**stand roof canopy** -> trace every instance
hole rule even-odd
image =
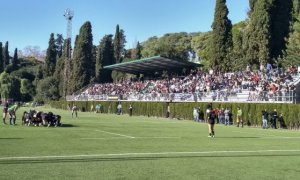
[[[202,66],[201,64],[193,63],[193,62],[174,60],[159,56],[155,56],[153,57],[147,58],[121,63],[116,64],[103,67],[106,69],[118,71],[133,74],[148,74],[156,72],[165,71],[169,71],[174,72],[172,71],[177,71],[184,68],[193,68]]]

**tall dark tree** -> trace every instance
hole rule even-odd
[[[105,35],[102,39],[98,48],[97,54],[96,65],[96,81],[102,83],[108,82],[112,82],[112,75],[111,77],[112,72],[111,70],[103,69],[104,66],[112,65],[114,61],[114,52],[113,48],[112,35],[108,34],[110,35]]]
[[[120,63],[121,62],[123,57],[125,54],[125,48],[126,38],[124,32],[124,30],[120,29],[118,24],[116,27],[116,30],[113,42],[114,49],[114,53],[115,61],[116,63]]]
[[[12,68],[13,70],[17,70],[19,62],[18,57],[18,50],[19,49],[15,48],[14,55],[12,61]]]
[[[92,28],[91,23],[88,21],[81,26],[79,35],[76,41],[76,44],[74,50],[74,54],[72,62],[72,72],[70,86],[72,92],[75,92],[79,90],[90,83],[91,75],[91,71],[95,72],[96,71],[91,69],[91,64],[93,61],[93,52],[92,54],[93,46],[93,42]]]
[[[56,62],[57,58],[57,52],[55,42],[54,33],[51,33],[48,45],[48,47],[45,60],[44,73],[45,77],[52,76],[54,76],[53,75],[55,71]]]
[[[226,0],[216,0],[215,12],[214,17],[214,21],[212,25],[212,46],[210,54],[211,62],[211,68],[220,70],[222,72],[226,72],[231,70],[231,66],[229,54],[232,48],[232,31],[231,33],[232,26],[231,22],[228,18],[228,13],[229,13],[228,9],[226,5]]]
[[[121,50],[120,48],[121,58],[124,58],[125,57],[126,51],[125,46],[127,42],[126,39],[125,31],[122,29],[120,29],[120,46]]]
[[[9,61],[10,57],[9,56],[9,52],[8,47],[9,49],[8,44],[8,40],[5,44],[5,46],[3,50],[3,54],[4,68],[5,68],[9,65]]]
[[[298,16],[298,20],[296,21],[295,22],[293,26],[293,32],[291,33],[287,42],[286,57],[282,59],[281,63],[285,66],[292,66],[290,65],[300,66],[300,13]]]
[[[55,42],[57,50],[57,55],[59,59],[62,55],[63,47],[64,43],[64,39],[62,34],[56,34],[56,37]]]
[[[0,42],[0,75],[4,70],[4,65],[3,52],[2,42]]]
[[[142,53],[141,55],[142,49],[142,47],[140,43],[138,42],[137,41],[136,47],[133,54],[133,59],[141,59],[142,57]]]
[[[116,28],[116,30],[113,43],[114,47],[114,53],[115,63],[120,63],[121,59],[120,44],[121,43],[120,40],[120,36],[119,25],[117,25]]]
[[[90,83],[94,83],[96,79],[96,75],[95,72],[96,72],[95,70],[96,66],[97,50],[97,46],[94,46],[93,44],[92,53],[92,62],[90,64],[90,72],[91,74]]]
[[[65,89],[64,84],[65,81],[69,81],[67,80],[69,79],[64,77],[65,67],[65,63],[69,61],[67,60],[68,56],[68,47],[69,39],[68,39],[64,41],[63,50],[61,55],[58,59],[56,63],[55,73],[54,73],[53,77],[58,80],[59,88],[59,92],[60,96],[64,97],[67,95],[63,93],[68,91]],[[68,85],[66,83],[66,89]]]
[[[255,65],[253,66],[259,67],[259,65],[264,65],[268,62],[270,62],[270,41],[271,35],[270,26],[271,28],[270,12],[272,4],[273,3],[269,2],[273,0],[262,0],[264,1],[256,0],[254,4],[253,11],[251,14],[250,18],[250,22],[248,26],[246,34],[245,41],[247,43],[246,54],[245,58],[250,65]]]
[[[270,47],[271,51],[270,52],[270,62],[273,63],[275,62],[273,60],[278,58],[278,57],[282,56],[283,51],[286,49],[286,38],[287,38],[290,31],[290,24],[292,20],[293,2],[290,0],[284,0],[286,1],[280,0],[273,0],[270,12],[270,16],[271,24],[270,28],[271,32]]]

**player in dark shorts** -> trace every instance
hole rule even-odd
[[[215,110],[211,109],[208,115],[208,128],[209,136],[207,137],[214,137],[215,133],[214,132],[214,128],[216,115]]]
[[[8,112],[8,108],[9,104],[8,101],[5,101],[3,105],[3,124],[6,124],[6,119]]]

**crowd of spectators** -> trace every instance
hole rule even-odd
[[[121,99],[125,99],[132,96],[150,94],[149,100],[160,97],[168,96],[172,94],[194,94],[199,99],[205,96],[210,96],[214,100],[226,100],[229,96],[236,95],[240,93],[247,93],[247,101],[266,101],[277,98],[283,101],[282,97],[286,97],[292,95],[291,92],[294,92],[295,88],[295,81],[299,78],[297,69],[293,67],[288,68],[288,70],[284,72],[281,68],[273,68],[269,63],[266,68],[262,67],[258,70],[252,71],[249,65],[245,70],[231,73],[222,73],[215,71],[206,72],[199,70],[191,70],[189,74],[185,76],[174,75],[171,77],[163,79],[149,80],[140,80],[134,79],[126,80],[122,80],[116,83],[94,84],[83,91],[79,96],[83,97],[90,96],[103,96],[108,95],[113,96],[117,96]]]

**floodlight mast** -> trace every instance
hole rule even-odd
[[[66,9],[64,13],[64,17],[66,18],[68,24],[67,25],[67,38],[71,38],[72,28],[72,20],[74,16],[74,12],[69,9]]]
[[[64,84],[63,93],[64,97],[66,97],[70,91],[69,90],[70,72],[71,71],[70,68],[72,66],[70,66],[72,55],[71,41],[72,33],[72,20],[74,16],[74,12],[69,9],[66,9],[64,12],[64,17],[66,18],[67,22],[67,30],[66,41],[68,42],[64,44],[66,45],[65,50],[67,51],[66,54],[67,57],[65,57],[64,78]]]

